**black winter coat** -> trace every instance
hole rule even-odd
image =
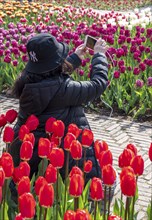
[[[45,122],[49,117],[53,117],[64,122],[66,129],[70,123],[75,123],[78,127],[82,129],[86,128],[90,128],[89,124],[85,115],[83,105],[88,103],[99,97],[103,93],[107,86],[108,80],[107,76],[108,72],[108,65],[107,60],[105,55],[101,53],[98,53],[93,56],[91,64],[92,64],[92,69],[90,77],[90,81],[74,81],[69,75],[65,74],[54,76],[52,78],[36,83],[31,83],[25,85],[19,100],[19,112],[17,124],[15,126],[15,133],[17,137],[20,126],[25,123],[28,117],[32,114],[36,115],[38,117],[40,124],[38,128],[34,133],[36,140],[32,159],[30,161],[31,171],[31,175],[37,171],[38,163],[40,162],[40,158],[37,155],[37,145],[39,137],[46,137],[45,130]],[[92,177],[100,175],[100,170],[98,166],[96,161],[93,147],[90,147],[87,151],[87,159],[92,160],[93,164],[93,168],[91,172],[87,175],[87,180]],[[15,166],[18,166],[20,161],[19,156],[20,145],[21,145],[20,141],[15,141],[9,150],[13,158]],[[73,64],[74,68],[78,67],[82,63],[76,54],[73,54],[66,59]],[[75,161],[70,157],[69,170],[75,165]],[[64,178],[64,167],[60,170],[63,178]],[[83,159],[78,163],[81,168],[83,165]]]

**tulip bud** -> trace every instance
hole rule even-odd
[[[105,141],[97,140],[94,142],[94,146],[96,159],[99,159],[99,154],[103,151],[109,150],[108,149],[108,145]]]
[[[149,158],[152,162],[152,142],[151,144],[148,152]]]
[[[102,172],[102,176],[104,185],[112,186],[114,183],[116,179],[116,172],[114,168],[113,168],[111,164],[106,164],[108,165],[103,166]]]
[[[45,179],[46,179],[48,183],[52,183],[52,184],[56,182],[57,180],[57,168],[55,167],[51,164],[50,163],[46,169],[45,175]]]
[[[30,115],[26,121],[25,125],[29,128],[30,131],[36,130],[39,124],[39,122],[38,118],[34,115]]]
[[[30,181],[29,177],[25,176],[23,176],[19,182],[18,184],[18,188],[17,188],[19,196],[23,195],[22,194],[30,192]]]
[[[38,144],[38,153],[39,157],[43,158],[47,158],[49,155],[51,151],[52,146],[51,148],[51,141],[50,143],[49,139],[45,138],[40,138]]]
[[[21,215],[21,213],[20,213],[17,215],[16,216],[14,220],[24,220],[24,219]]]
[[[83,172],[82,171],[79,167],[75,166],[73,166],[69,174],[70,179],[71,178],[73,174],[78,174],[82,176],[83,176]]]
[[[65,125],[64,124],[61,120],[57,120],[53,122],[52,127],[53,132],[56,137],[60,137],[60,138],[64,136]]]
[[[7,123],[6,116],[3,114],[1,114],[0,117],[0,127],[4,127]]]
[[[11,177],[12,177],[14,169],[14,166],[12,157],[9,153],[5,152],[4,152],[1,157],[0,160],[0,167],[1,165],[5,173],[5,178],[7,179]]]
[[[23,142],[27,141],[31,142],[31,143],[34,147],[35,141],[35,137],[33,133],[29,133],[25,134],[25,135],[23,139]]]
[[[77,139],[80,134],[82,130],[78,128],[76,124],[70,124],[68,127],[68,133],[72,133]]]
[[[6,118],[7,122],[12,123],[14,122],[18,114],[17,111],[16,111],[13,109],[9,110],[6,112]]]
[[[32,194],[30,193],[26,193],[22,194],[19,198],[19,209],[21,214],[23,218],[29,218],[29,219],[34,217],[35,213],[35,211],[36,203]]]
[[[84,165],[84,172],[87,173],[91,172],[92,168],[93,165],[91,160],[87,160]]]
[[[70,151],[71,142],[74,140],[76,140],[76,137],[71,133],[67,133],[64,139],[64,149],[68,151]]]
[[[69,188],[69,193],[71,196],[78,197],[82,194],[84,187],[84,180],[82,176],[78,174],[73,174],[70,179]]]
[[[77,140],[73,140],[71,143],[70,152],[73,159],[78,160],[82,158],[82,147],[81,143]]]
[[[53,166],[59,169],[60,167],[61,169],[64,163],[64,152],[62,148],[53,148],[49,156],[50,161]]]
[[[26,125],[22,125],[19,130],[19,138],[22,142],[26,134],[30,134],[28,133],[30,132],[27,126]]]
[[[91,215],[85,210],[81,210],[79,209],[76,211],[75,220],[82,220],[80,219],[87,220],[91,220]]]
[[[75,220],[75,217],[76,213],[72,210],[67,210],[64,215],[64,220]]]
[[[82,132],[82,134],[81,143],[83,147],[87,147],[91,146],[92,142],[93,144],[93,137],[94,139],[93,134],[93,132],[92,131],[88,129],[84,129]]]
[[[113,157],[111,151],[109,150],[105,151],[104,151],[100,153],[99,158],[99,163],[101,168],[104,168],[102,167],[108,164],[111,164],[112,166],[113,161]]]
[[[48,184],[46,180],[43,176],[39,176],[36,180],[35,183],[35,187],[34,187],[36,195],[38,196],[39,194],[40,189],[44,184]]]
[[[102,182],[100,178],[95,177],[91,180],[90,191],[90,197],[93,199],[91,200],[99,201],[103,199],[104,197]]]
[[[53,205],[54,201],[54,189],[52,185],[53,184],[45,184],[40,188],[39,195],[39,201],[40,205],[46,208],[51,207]]]
[[[135,156],[131,161],[131,167],[133,168],[135,175],[139,176],[143,174],[144,168],[144,162],[143,158],[139,155]]]
[[[53,129],[52,128],[53,122],[57,120],[56,119],[52,117],[51,117],[46,121],[45,128],[46,133],[51,134],[53,133]]]
[[[22,143],[20,150],[20,157],[22,160],[29,161],[31,159],[33,152],[33,146],[31,142],[27,141],[26,141]]]
[[[4,130],[3,141],[6,143],[11,143],[13,141],[14,137],[14,131],[11,127],[7,126],[7,128],[6,126]]]
[[[123,177],[120,182],[120,185],[122,193],[123,194],[126,196],[135,196],[136,188],[136,180],[134,175],[130,173],[128,174],[123,176]]]

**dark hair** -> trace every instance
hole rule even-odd
[[[72,64],[65,60],[64,60],[63,64],[59,66],[55,69],[49,72],[48,72],[41,74],[37,74],[29,72],[24,69],[17,78],[12,89],[12,95],[17,98],[19,98],[25,85],[26,84],[33,83],[37,83],[41,81],[49,78],[54,76],[61,75],[63,73],[71,74],[73,70],[73,68]]]

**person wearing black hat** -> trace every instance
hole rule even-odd
[[[56,38],[50,34],[44,33],[36,35],[29,40],[27,44],[27,51],[29,58],[28,62],[25,68],[14,84],[13,93],[19,100],[19,108],[18,119],[14,129],[17,137],[20,126],[24,124],[29,116],[33,114],[38,117],[40,123],[38,128],[34,133],[36,140],[32,159],[29,162],[31,169],[31,176],[37,171],[40,160],[38,156],[38,150],[37,145],[39,137],[46,137],[45,128],[45,124],[48,118],[53,117],[64,122],[66,130],[67,132],[68,125],[72,123],[76,124],[81,129],[87,128],[90,129],[90,126],[85,115],[83,106],[97,98],[104,92],[108,84],[108,66],[107,59],[105,54],[108,48],[106,44],[102,39],[98,39],[94,47],[94,54],[91,61],[92,67],[90,75],[90,81],[76,81],[70,76],[71,72],[81,65],[81,61],[86,53],[86,48],[85,43],[79,46],[72,55],[68,56],[69,48],[67,44],[58,42]],[[100,176],[100,170],[95,157],[93,147],[90,147],[87,152],[87,159],[93,160],[93,169],[87,176],[87,180],[95,176]],[[17,140],[10,146],[9,151],[13,158],[15,166],[18,166],[20,161],[20,148],[21,144],[19,140]],[[69,170],[75,165],[75,161],[70,157]],[[64,179],[64,167],[61,171],[62,176]]]

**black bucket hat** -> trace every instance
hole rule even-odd
[[[69,51],[69,48],[67,44],[58,42],[55,37],[50,34],[45,33],[41,33],[41,34],[36,35],[29,40],[26,46],[29,58],[28,62],[25,68],[28,72],[36,73],[39,74],[47,72],[55,69],[60,65],[62,64],[64,60],[67,56]]]

